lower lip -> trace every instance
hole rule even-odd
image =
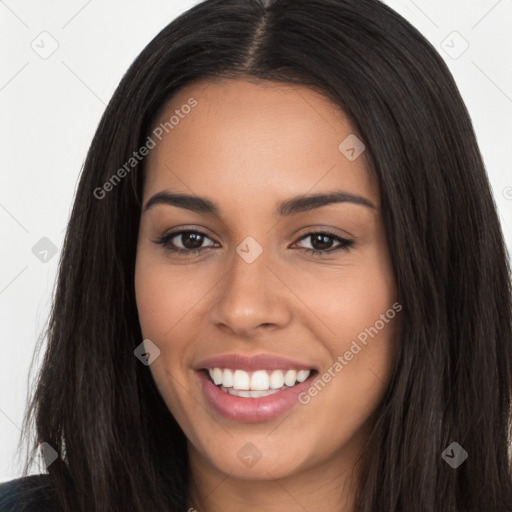
[[[315,374],[311,375],[304,381],[284,390],[265,397],[253,398],[240,397],[223,392],[215,385],[209,379],[204,371],[199,371],[198,374],[204,393],[216,412],[225,417],[234,420],[243,422],[254,423],[266,421],[274,419],[285,413],[298,403],[298,395],[310,387],[311,381]]]

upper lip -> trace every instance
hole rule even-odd
[[[274,370],[281,369],[286,370],[290,369],[305,370],[315,369],[312,365],[303,363],[279,356],[270,354],[261,354],[249,356],[242,354],[226,354],[207,358],[200,361],[195,365],[195,370],[218,368],[240,369],[245,371],[268,370]]]

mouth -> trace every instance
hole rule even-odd
[[[250,423],[256,423],[268,421],[278,418],[298,404],[300,395],[309,388],[319,372],[315,369],[307,370],[257,370],[250,372],[233,368],[203,368],[196,371],[208,409],[217,414],[232,421]]]
[[[295,387],[299,384],[309,380],[314,379],[318,371],[314,369],[279,369],[269,370],[263,369],[252,371],[246,371],[241,369],[237,369],[214,367],[216,368],[204,368],[200,370],[210,382],[214,385],[221,391],[227,394],[244,398],[261,398],[273,395]]]

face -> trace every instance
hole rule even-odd
[[[148,366],[161,396],[187,436],[193,465],[244,479],[264,480],[302,474],[319,467],[340,470],[351,462],[367,436],[372,414],[387,388],[395,355],[398,319],[397,292],[380,211],[379,189],[368,169],[366,154],[353,138],[355,130],[341,110],[317,92],[302,86],[235,80],[197,82],[181,90],[163,110],[155,128],[175,117],[170,128],[157,130],[156,146],[148,152],[135,273],[136,296],[142,335],[160,349],[160,355]],[[324,200],[290,202],[293,198],[345,192],[329,202]],[[192,199],[177,201],[177,195],[190,195]]]

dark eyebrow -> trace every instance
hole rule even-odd
[[[283,217],[308,211],[322,207],[330,204],[346,202],[367,207],[376,211],[375,205],[369,200],[361,196],[344,191],[331,191],[333,192],[311,195],[301,195],[282,202],[276,209],[274,213],[279,216]],[[157,205],[164,204],[178,207],[190,210],[199,213],[209,214],[219,216],[221,211],[218,204],[204,197],[179,193],[174,193],[164,190],[152,196],[147,202],[144,208],[144,212]]]
[[[277,207],[276,214],[282,217],[299,213],[311,210],[335,203],[341,203],[346,202],[367,207],[374,210],[377,210],[374,204],[368,199],[361,196],[344,191],[332,191],[332,192],[313,195],[301,195],[285,201]]]

